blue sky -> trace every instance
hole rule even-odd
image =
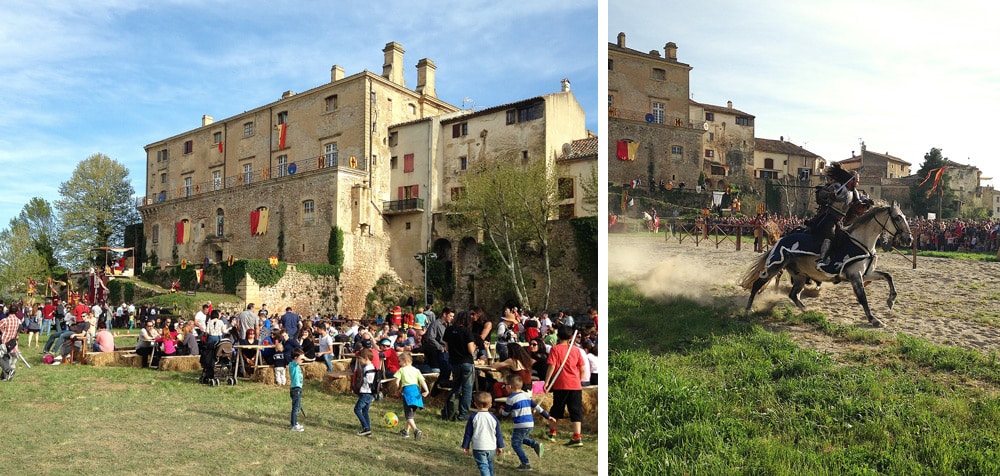
[[[678,60],[692,66],[690,89],[696,101],[723,106],[731,99],[736,109],[755,115],[756,136],[777,140],[781,136],[831,161],[847,159],[864,141],[869,150],[899,157],[911,163],[914,173],[931,147],[941,148],[944,156],[954,161],[979,167],[996,185],[1000,184],[1000,155],[992,145],[994,116],[1000,109],[1000,67],[996,62],[1000,31],[996,26],[1000,3],[976,1],[845,0],[836,2],[800,1],[633,1],[609,0],[607,42],[615,42],[618,32],[626,32],[628,47],[641,51],[660,50],[670,40],[678,44]]]
[[[387,2],[157,0],[151,3],[128,0],[95,0],[84,2],[15,0],[6,3],[0,27],[0,125],[6,132],[0,136],[0,227],[5,227],[31,197],[39,196],[54,204],[60,183],[68,181],[77,163],[96,152],[104,153],[128,167],[137,193],[145,189],[145,145],[198,127],[203,113],[222,119],[279,99],[284,90],[300,92],[328,82],[332,64],[341,65],[348,75],[367,69],[381,74],[384,44],[393,40],[403,45],[407,87],[416,86],[416,62],[424,57],[435,61],[437,97],[457,106],[483,108],[559,91],[561,78],[568,77],[578,100],[586,111],[588,129],[597,131],[598,80],[597,56],[604,43],[598,38],[597,1],[564,0],[517,3],[477,1]]]

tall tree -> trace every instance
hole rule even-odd
[[[476,224],[484,233],[486,240],[495,248],[516,296],[522,306],[531,309],[531,300],[528,292],[530,281],[525,279],[525,269],[531,260],[530,255],[535,254],[540,257],[544,283],[541,309],[547,308],[551,286],[551,275],[549,253],[549,222],[556,210],[557,183],[543,160],[523,161],[517,151],[509,153],[480,159],[463,179],[464,193],[455,203],[457,210],[475,217]]]
[[[950,163],[948,159],[942,156],[940,148],[932,148],[924,157],[924,161],[917,173],[923,184],[912,188],[910,194],[915,216],[926,217],[928,212],[935,213],[938,219],[955,217],[954,203],[956,194],[949,187],[949,179],[946,171],[940,174],[940,181],[935,180],[938,173],[942,167],[947,167]]]
[[[141,220],[132,200],[134,190],[130,182],[128,169],[121,164],[105,155],[98,153],[87,158],[78,164],[69,181],[60,184],[59,191],[62,198],[55,202],[62,226],[61,238],[66,247],[64,263],[68,266],[75,267],[84,266],[93,255],[90,250],[96,247],[124,245],[124,227]],[[102,253],[100,262],[104,263]]]
[[[11,219],[10,224],[11,229],[20,226],[24,226],[38,254],[44,258],[50,270],[59,264],[56,258],[57,252],[55,248],[59,234],[59,226],[49,202],[39,197],[33,197],[22,209],[18,216]]]
[[[46,261],[36,250],[32,241],[27,227],[22,224],[0,231],[0,294],[25,292],[28,278],[32,278],[39,282],[45,276],[47,269]]]

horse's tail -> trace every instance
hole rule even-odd
[[[765,264],[769,253],[762,253],[753,264],[753,265],[744,272],[740,282],[742,287],[747,290],[752,289],[754,282],[761,277],[761,273],[765,268]],[[766,287],[767,283],[763,286]]]

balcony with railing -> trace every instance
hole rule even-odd
[[[188,198],[212,192],[255,184],[273,180],[287,180],[298,174],[327,169],[334,170],[350,170],[362,172],[367,171],[367,162],[352,156],[347,157],[340,155],[328,154],[296,161],[246,173],[224,177],[216,180],[181,186],[164,190],[150,197],[136,197],[136,207],[148,206],[173,200]]]
[[[383,203],[383,214],[390,215],[412,213],[419,213],[424,211],[424,200],[420,198],[412,198],[403,200],[385,201]]]
[[[659,118],[651,112],[647,111],[638,111],[619,108],[620,107],[608,106],[608,115],[609,119],[620,119],[646,122],[652,124],[660,124],[666,126],[680,127],[704,130],[706,122],[702,121],[692,121],[687,117],[669,115]]]

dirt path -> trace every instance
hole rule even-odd
[[[888,287],[884,282],[874,282],[866,288],[873,313],[887,326],[880,330],[891,334],[902,333],[925,338],[934,343],[987,351],[1000,350],[1000,263],[962,261],[938,258],[919,258],[915,270],[907,257],[880,253],[878,268],[893,275],[898,295],[893,310],[887,309]],[[633,282],[649,296],[681,295],[709,302],[724,301],[742,309],[749,294],[737,282],[758,255],[750,250],[735,251],[734,245],[723,243],[718,250],[713,243],[703,243],[697,247],[692,243],[677,244],[675,240],[654,239],[643,235],[624,235],[610,234],[609,239],[609,256],[608,271],[611,280]],[[826,284],[816,293],[804,293],[803,301],[808,309],[823,312],[833,323],[870,328],[848,283],[837,285]],[[786,277],[776,291],[773,285],[761,293],[755,302],[754,309],[762,309],[776,305],[791,304],[787,297],[789,286]],[[801,336],[795,339],[819,349],[835,351],[832,339],[813,332],[785,329]]]

